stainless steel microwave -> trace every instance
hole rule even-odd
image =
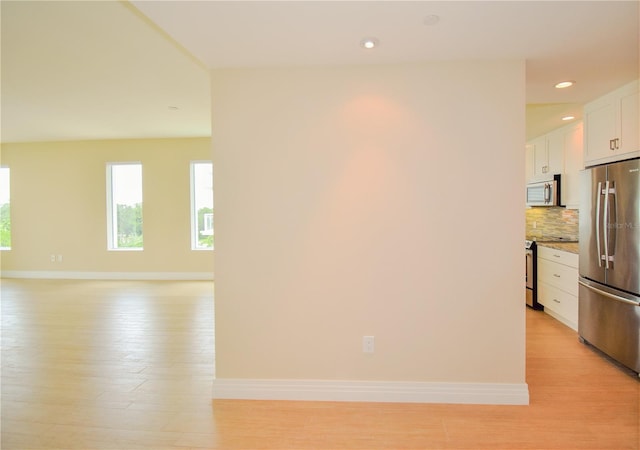
[[[554,175],[552,180],[530,183],[526,187],[526,206],[561,206],[561,200],[560,191],[561,187],[560,180],[560,175]]]

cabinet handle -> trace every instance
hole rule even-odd
[[[559,258],[562,256],[558,254],[553,254],[554,257]]]
[[[553,301],[556,303],[560,304],[561,302],[558,300],[554,298]]]
[[[611,140],[610,141],[610,150],[614,151],[615,150],[619,149],[619,143],[620,139],[619,138],[615,138]]]
[[[558,278],[562,277],[561,276],[557,274],[553,274],[554,277]]]

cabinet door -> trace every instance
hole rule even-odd
[[[571,328],[577,331],[578,315],[578,300],[577,296],[573,296],[545,283],[539,283],[538,299],[544,306],[546,312]]]
[[[542,260],[546,260],[555,263],[560,264],[571,267],[577,270],[578,266],[579,260],[578,254],[573,253],[565,251],[547,247],[543,245],[538,245],[538,262],[542,264]]]
[[[525,179],[527,183],[528,183],[534,180],[534,155],[535,149],[534,145],[530,144],[526,144],[525,149]]]
[[[585,139],[585,164],[589,165],[619,160],[640,154],[639,106],[638,81],[636,80],[586,105],[584,111]]]
[[[546,173],[550,178],[555,174],[562,174],[564,171],[564,147],[565,141],[564,137],[566,133],[566,128],[562,128],[547,135],[547,164]]]
[[[578,273],[577,269],[561,264],[542,259],[538,259],[538,281],[541,283],[545,283],[570,294],[576,296],[578,295]]]
[[[563,204],[572,209],[578,209],[580,198],[580,171],[584,169],[583,156],[583,127],[581,122],[568,129],[564,136],[564,172],[562,184],[562,196]]]
[[[636,91],[623,94],[620,98],[619,109],[619,120],[620,126],[619,135],[620,139],[617,151],[619,153],[627,153],[636,151],[640,149],[640,140],[639,136],[640,132],[639,125],[640,118],[639,111],[639,103],[640,99],[637,89]]]
[[[542,136],[531,141],[530,144],[533,149],[533,178],[536,180],[545,179],[548,175],[549,164],[548,161],[548,155],[547,140],[546,136]]]
[[[585,107],[584,116],[584,124],[586,132],[585,139],[585,163],[614,155],[610,141],[616,137],[616,109],[611,97],[609,96]]]

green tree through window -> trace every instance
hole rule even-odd
[[[142,247],[142,203],[138,203],[134,205],[117,204],[117,211],[118,231],[117,236],[118,248],[135,248]]]

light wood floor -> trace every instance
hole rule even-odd
[[[543,313],[527,310],[527,377],[531,400],[530,406],[498,406],[242,401],[210,401],[214,369],[213,342],[213,285],[209,282],[149,282],[2,280],[2,449],[127,449],[562,449],[638,449],[640,445],[639,380],[578,342],[576,333]]]

